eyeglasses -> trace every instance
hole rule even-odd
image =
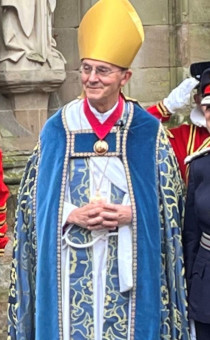
[[[113,73],[121,71],[123,71],[122,67],[115,70],[113,70],[107,67],[103,66],[98,66],[94,67],[88,64],[84,63],[83,63],[80,68],[80,72],[85,74],[88,75],[89,75],[94,71],[96,75],[103,77],[106,77]]]

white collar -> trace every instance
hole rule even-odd
[[[199,107],[197,106],[195,106],[191,111],[190,116],[191,122],[195,125],[199,127],[206,127],[206,121],[203,113]]]
[[[91,110],[99,121],[102,123],[106,121],[106,119],[110,116],[117,106],[118,104],[118,100],[117,103],[112,108],[104,113],[103,114],[99,112],[92,106],[91,105],[89,101],[88,102],[89,106]]]
[[[200,156],[205,154],[210,153],[210,147],[206,147],[206,148],[199,151],[197,151],[192,154],[187,156],[184,161],[184,164],[188,164],[189,163],[194,159]]]

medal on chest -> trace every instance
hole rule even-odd
[[[94,152],[99,156],[101,156],[105,155],[108,151],[109,147],[107,142],[104,140],[100,140],[96,141],[93,148],[94,148]]]
[[[123,111],[124,101],[122,97],[123,96],[119,96],[119,100],[117,105],[113,112],[111,114],[105,121],[106,122],[102,123],[99,121],[91,110],[88,101],[86,97],[84,100],[84,111],[85,115],[89,122],[93,130],[99,139],[100,140],[96,141],[93,147],[94,152],[99,156],[103,156],[108,152],[109,148],[108,142],[104,140],[104,139],[118,120],[119,120],[121,116]]]

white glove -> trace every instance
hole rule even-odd
[[[177,110],[182,108],[190,103],[190,94],[193,89],[198,85],[199,81],[192,77],[188,78],[187,78],[179,84],[176,88],[171,91],[167,98],[164,98],[163,103],[166,107],[170,113],[174,114]]]

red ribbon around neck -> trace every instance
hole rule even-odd
[[[111,115],[106,119],[104,123],[100,123],[100,121],[96,118],[94,114],[91,110],[89,106],[87,98],[84,99],[84,111],[85,115],[89,122],[93,130],[97,136],[101,139],[102,139],[107,135],[118,120],[121,117],[123,109],[123,101],[124,103],[122,96],[119,96],[119,101],[117,106]]]

